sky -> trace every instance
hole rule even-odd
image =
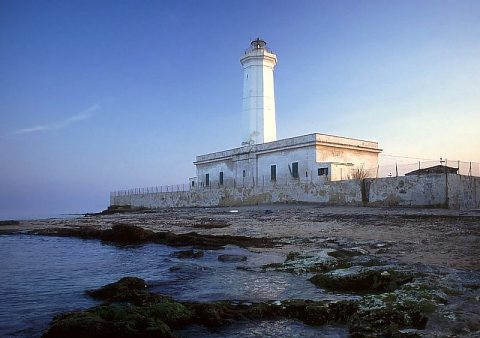
[[[34,1],[0,0],[0,218],[27,218],[103,210],[109,205],[109,191],[129,188],[184,183],[195,174],[194,160],[196,155],[238,147],[242,141],[240,132],[242,88],[242,70],[239,59],[253,38],[262,37],[277,55],[278,61],[275,71],[277,134],[278,139],[317,132],[377,141],[382,149],[381,164],[399,160],[410,162],[441,158],[480,162],[480,1],[372,1],[183,1],[179,0],[145,1]]]

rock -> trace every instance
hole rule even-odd
[[[56,317],[53,321],[51,326],[44,336],[45,338],[58,337],[75,337],[73,338],[89,337],[175,337],[170,328],[171,327],[179,327],[192,320],[193,312],[182,304],[166,298],[164,298],[160,301],[143,306],[133,306],[128,304],[112,305],[103,305],[95,307],[85,311],[69,313]]]
[[[258,320],[282,318],[290,318],[299,320],[309,325],[318,325],[335,324],[348,325],[352,337],[397,337],[406,335],[414,335],[425,327],[429,316],[438,304],[445,303],[446,296],[439,291],[432,290],[420,283],[408,283],[392,292],[341,301],[318,301],[293,299],[270,301],[257,303],[232,301],[221,301],[206,303],[178,302],[169,297],[150,293],[141,288],[144,284],[143,280],[133,277],[128,277],[89,293],[100,295],[108,299],[119,299],[123,303],[98,306],[85,310],[68,313],[55,317],[44,337],[173,337],[172,329],[178,329],[188,325],[200,325],[211,327],[228,324],[235,320]],[[128,297],[120,296],[125,288],[144,295],[144,302],[136,304],[124,303]],[[385,270],[378,270],[380,274]]]
[[[121,213],[134,213],[143,212],[147,212],[151,213],[156,211],[154,210],[142,207],[136,207],[128,205],[123,205],[125,206],[110,206],[106,209],[100,212],[96,213],[86,213],[85,216],[94,216],[109,215]]]
[[[135,277],[124,277],[118,281],[104,286],[96,290],[91,290],[87,291],[87,294],[94,298],[101,299],[105,301],[111,302],[120,301],[130,301],[137,298],[144,292],[147,287],[146,282],[142,279]]]
[[[357,266],[355,265],[368,267],[379,266],[383,266],[391,264],[393,262],[390,262],[388,258],[384,258],[375,256],[367,255],[363,255],[359,256],[355,256],[350,259],[349,262],[352,266]]]
[[[247,257],[243,255],[224,254],[218,256],[218,260],[222,262],[228,262],[232,263],[237,262],[242,262],[247,260]]]
[[[315,275],[309,280],[316,285],[330,290],[355,292],[360,293],[377,293],[393,291],[403,284],[412,280],[412,276],[408,274],[390,269],[369,268],[358,266],[354,266],[346,269],[339,269],[326,273]]]
[[[97,306],[87,310],[67,313],[53,319],[51,326],[44,337],[174,337],[170,327],[175,328],[184,325],[192,320],[194,314],[189,307],[168,297],[151,293],[145,290],[146,285],[144,280],[134,277],[124,277],[118,281],[92,291],[87,291],[90,296],[112,302],[123,302],[119,304],[114,304]]]
[[[110,229],[103,230],[88,226],[65,228],[46,228],[32,231],[33,234],[49,236],[54,236],[77,237],[87,239],[99,239],[105,242],[121,245],[152,243],[156,243],[179,247],[186,246],[208,249],[219,249],[229,244],[244,247],[272,247],[276,244],[275,240],[267,238],[260,238],[244,236],[218,235],[207,235],[194,232],[178,234],[169,231],[161,232],[154,232],[135,225],[125,224],[116,224]]]
[[[349,331],[352,336],[367,337],[386,337],[384,336],[418,337],[416,330],[424,329],[428,321],[428,317],[435,309],[440,304],[446,304],[446,296],[440,292],[432,289],[423,284],[417,283],[408,283],[393,292],[376,295],[366,296],[360,301],[358,311],[349,319]]]
[[[106,230],[102,231],[100,238],[101,240],[121,244],[138,244],[148,242],[153,237],[154,233],[153,231],[144,229],[140,227],[128,224],[114,224],[111,229]]]
[[[218,235],[212,235],[200,234],[193,232],[180,234],[176,234],[171,232],[156,232],[153,239],[154,242],[173,246],[187,246],[205,249],[219,249],[228,244],[244,247],[270,247],[274,246],[275,242],[274,240],[266,238],[259,238],[244,236]]]
[[[69,313],[56,317],[53,321],[50,327],[44,336],[45,338],[64,337],[77,338],[90,337],[101,338],[105,337],[109,338],[120,337],[174,337],[174,336],[168,325],[159,319],[155,320],[137,313],[135,308],[130,308],[126,306],[111,306],[105,305],[90,309],[85,311]]]
[[[337,259],[329,255],[332,250],[320,250],[320,251],[304,253],[296,252],[290,252],[283,263],[274,263],[263,266],[264,271],[265,270],[286,271],[295,273],[322,272],[331,270],[340,267],[349,266],[346,261]]]
[[[0,226],[15,225],[19,225],[20,223],[19,221],[15,220],[1,220],[0,222]]]
[[[364,249],[357,247],[353,247],[355,248],[349,248],[339,249],[328,252],[328,255],[336,258],[343,259],[361,255],[365,255],[369,252]]]
[[[200,258],[204,256],[204,252],[200,250],[195,250],[191,249],[193,250],[184,250],[175,252],[170,255],[172,257],[183,259],[190,258]]]
[[[386,242],[372,241],[374,242],[370,242],[370,248],[375,249],[388,248],[392,246],[393,246],[394,243],[392,242]]]
[[[207,218],[205,218],[200,220],[196,223],[194,225],[195,228],[209,229],[220,228],[224,228],[229,226],[231,225],[227,222],[223,220],[219,220]]]

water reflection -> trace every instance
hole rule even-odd
[[[17,235],[13,236],[0,236],[0,254],[3,258],[0,268],[0,300],[0,336],[39,337],[55,314],[76,309],[88,308],[98,303],[85,294],[85,290],[97,288],[128,275],[146,279],[154,291],[172,296],[179,300],[208,301],[225,299],[255,301],[293,298],[312,299],[325,299],[333,296],[323,293],[304,278],[287,273],[274,272],[258,273],[237,269],[238,266],[258,267],[266,263],[282,260],[278,256],[266,254],[258,254],[236,247],[228,247],[224,250],[206,251],[203,258],[184,260],[170,257],[171,253],[178,250],[163,245],[151,244],[121,248],[103,244],[99,241],[70,238]],[[226,332],[233,337],[240,337],[234,330],[245,330],[254,334],[256,328],[263,328],[264,336],[270,331],[292,329],[301,325],[303,331],[317,330],[292,321],[276,321],[253,324],[245,323],[229,327]],[[228,253],[248,256],[247,262],[237,263],[225,263],[217,261],[218,255]],[[215,333],[206,333],[211,336],[215,337]]]
[[[177,331],[176,336],[183,338],[206,337],[217,338],[222,337],[235,338],[266,337],[289,337],[294,338],[298,337],[311,338],[341,338],[348,337],[348,329],[343,326],[332,326],[314,327],[306,325],[299,321],[287,319],[282,320],[277,320],[238,322],[228,326],[220,328],[214,331],[210,331],[203,327],[197,326],[193,326],[186,329]]]

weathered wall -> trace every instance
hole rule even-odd
[[[447,182],[448,188],[448,200],[449,208],[456,209],[473,209],[480,208],[480,177],[457,175],[453,174],[449,174]]]
[[[339,205],[401,206],[414,207],[446,207],[457,209],[480,208],[480,178],[463,176],[452,174],[435,174],[433,175],[409,176],[373,179],[298,183],[283,185],[250,187],[198,189],[182,192],[154,193],[117,196],[111,197],[111,205],[123,205],[140,206],[152,208],[169,207],[195,207],[244,205],[293,202],[304,202]]]
[[[126,205],[147,207],[151,208],[160,207],[195,207],[218,206],[250,205],[272,203],[299,202],[305,202],[335,204],[356,204],[361,203],[362,199],[359,181],[349,180],[351,181],[327,182],[324,184],[304,183],[300,183],[285,185],[251,187],[198,189],[184,192],[153,193],[116,196],[111,198],[111,205]]]
[[[440,174],[434,175],[427,175],[392,177],[373,179],[366,179],[365,182],[369,205],[392,206],[425,206],[440,207],[445,206],[446,198],[445,175]]]

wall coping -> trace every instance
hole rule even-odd
[[[258,144],[245,146],[231,149],[197,156],[196,161],[192,162],[196,165],[221,160],[228,159],[238,155],[262,153],[281,151],[294,148],[300,148],[320,145],[339,148],[345,148],[370,152],[380,153],[382,150],[378,148],[378,143],[373,141],[369,141],[332,135],[316,133],[315,133]]]

